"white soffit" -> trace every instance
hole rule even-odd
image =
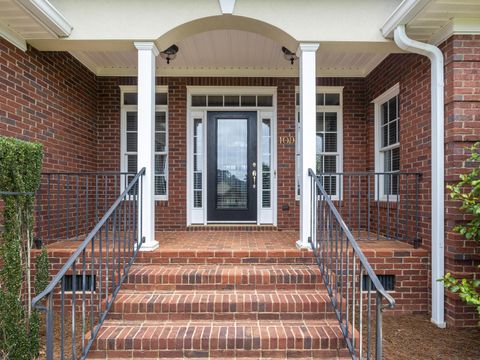
[[[408,36],[419,41],[431,43],[437,45],[441,43],[454,34],[476,34],[480,33],[480,0],[405,0],[399,8],[392,15],[382,29],[385,35],[387,30],[392,30],[397,25],[402,24],[406,26]],[[409,5],[409,9],[402,9],[402,5]],[[391,23],[397,16],[398,20],[396,24]]]
[[[175,59],[168,65],[161,57],[157,57],[157,73],[161,76],[298,76],[298,61],[292,66],[284,57],[281,49],[282,45],[264,36],[248,32],[236,30],[215,30],[194,35],[176,43],[180,49]],[[340,46],[324,44],[317,53],[317,73],[321,76],[349,76],[362,77],[366,75],[387,56],[391,49],[365,44],[344,44]],[[74,56],[98,75],[103,76],[121,75],[126,76],[136,76],[137,54],[133,51],[70,51]]]
[[[0,0],[0,25],[6,28],[13,33],[24,39],[53,39],[57,37],[48,30],[30,14],[13,0]]]

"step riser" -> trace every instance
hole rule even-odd
[[[290,313],[286,312],[278,313],[205,313],[167,313],[163,314],[141,313],[134,314],[122,313],[109,313],[109,320],[140,321],[154,320],[163,321],[190,320],[217,320],[221,321],[228,320],[236,321],[243,320],[325,320],[332,320],[336,318],[334,312],[325,310],[324,311],[313,313]]]
[[[102,351],[94,350],[89,353],[88,359],[120,359],[124,358],[131,359],[137,359],[141,358],[146,359],[204,359],[212,358],[221,359],[233,358],[258,359],[301,359],[344,360],[351,360],[351,358],[345,350],[323,350],[307,351],[285,350],[273,350],[269,351],[259,350],[219,350],[211,351],[193,350],[189,351],[171,350],[136,350],[114,351]]]
[[[271,284],[264,285],[234,284],[194,284],[190,285],[174,284],[134,284],[129,283],[122,285],[122,289],[138,291],[155,291],[170,290],[172,291],[177,290],[181,291],[192,290],[190,291],[199,290],[253,290],[268,290],[272,291],[277,290],[317,290],[323,288],[321,284],[277,284],[279,285]]]

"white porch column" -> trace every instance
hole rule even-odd
[[[309,167],[315,171],[316,165],[316,52],[319,46],[319,43],[300,43],[298,53],[300,60],[299,64],[300,76],[300,124],[301,132],[300,141],[300,167],[301,175],[300,184],[301,188],[300,205],[300,238],[297,242],[297,246],[303,248],[310,248],[309,239],[310,235],[311,203],[311,185],[308,173]]]
[[[155,125],[155,59],[159,52],[154,42],[135,42],[134,44],[138,51],[138,170],[146,167],[146,172],[143,180],[142,213],[142,231],[146,241],[142,244],[141,251],[151,251],[159,247],[159,243],[155,239],[155,204],[154,181],[154,147]]]

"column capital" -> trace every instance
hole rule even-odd
[[[140,41],[138,42],[134,42],[134,46],[135,46],[137,50],[147,50],[152,51],[155,56],[157,56],[159,55],[159,51],[156,45],[153,41],[148,42],[144,41]]]
[[[319,43],[300,43],[298,47],[297,53],[298,52],[316,52],[318,49],[320,45]]]

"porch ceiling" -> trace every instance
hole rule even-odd
[[[255,33],[237,30],[213,30],[188,37],[176,43],[180,49],[176,58],[168,66],[161,56],[157,58],[157,74],[164,76],[298,76],[298,61],[292,65],[283,56],[281,48],[284,44],[280,44],[269,38]],[[388,44],[352,43],[321,44],[317,58],[317,73],[321,76],[365,76],[382,61],[392,48]],[[128,75],[137,76],[137,53],[133,49],[129,51],[70,51],[73,55],[98,75],[102,76],[115,75]]]

